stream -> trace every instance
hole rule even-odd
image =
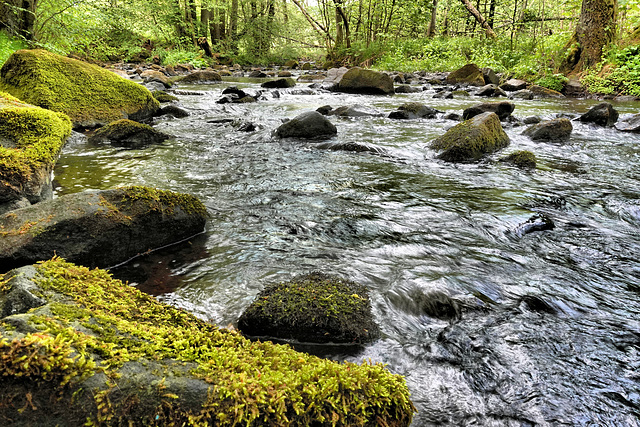
[[[393,120],[383,117],[329,118],[338,128],[338,136],[321,142],[274,139],[271,134],[284,120],[324,105],[353,105],[387,114],[405,102],[418,101],[444,112],[458,112],[479,102],[496,100],[476,97],[433,99],[434,89],[389,97],[340,94],[307,89],[307,84],[265,93],[268,99],[250,104],[216,104],[223,89],[232,84],[250,93],[260,90],[260,80],[243,79],[212,85],[182,85],[179,89],[200,95],[179,95],[180,105],[192,114],[184,119],[160,117],[154,127],[175,136],[162,144],[131,150],[74,139],[65,146],[55,170],[56,195],[127,185],[143,185],[194,194],[206,205],[211,216],[205,234],[178,245],[135,260],[113,273],[168,304],[181,307],[219,326],[233,325],[265,284],[314,271],[336,274],[361,283],[370,290],[374,313],[383,338],[355,351],[337,346],[324,355],[335,360],[384,362],[392,372],[404,375],[418,411],[411,426],[640,426],[640,136],[575,122],[571,139],[561,144],[534,142],[520,133],[526,128],[504,124],[512,143],[505,149],[476,164],[450,164],[437,159],[427,144],[457,122],[443,119]],[[397,301],[409,300],[416,291],[446,293],[463,307],[460,320],[444,321],[415,312]],[[514,117],[538,116],[548,120],[561,113],[582,114],[597,100],[515,100]],[[527,172],[496,160],[517,149],[536,153],[538,168]],[[555,229],[524,234],[520,225],[536,214],[544,214],[555,223]],[[258,130],[244,133],[223,119],[253,122]],[[639,102],[613,104],[621,114],[638,113]]]

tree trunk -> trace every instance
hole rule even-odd
[[[0,29],[6,29],[12,34],[23,38],[27,40],[32,40],[34,33],[35,13],[37,0],[5,0],[0,3]]]
[[[485,31],[486,35],[490,38],[497,38],[496,34],[479,12],[470,2],[469,0],[461,0],[464,6],[482,27]]]
[[[231,52],[236,53],[238,48],[237,43],[237,34],[238,12],[238,0],[232,0],[231,5],[228,36],[230,41],[229,45]]]
[[[575,72],[580,72],[597,63],[601,60],[603,47],[614,41],[616,32],[617,4],[616,0],[583,0],[579,20],[575,32],[567,46],[569,52],[562,66],[562,71],[570,73]]]
[[[209,10],[205,8],[201,8],[200,21],[200,27],[199,36],[203,37],[207,37],[207,35],[209,32],[209,20],[211,15]],[[212,38],[212,42],[214,41]]]
[[[436,17],[436,13],[438,0],[433,0],[433,1],[430,20],[427,31],[427,37],[434,37],[435,35]]]

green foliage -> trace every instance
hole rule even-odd
[[[554,74],[550,75],[544,76],[536,80],[535,83],[540,86],[560,92],[564,87],[564,85],[570,80],[562,74]]]
[[[178,48],[171,49],[163,48],[154,50],[154,56],[158,56],[160,58],[161,64],[165,65],[190,64],[197,68],[205,68],[211,65],[212,60],[203,56],[203,52],[194,47],[188,48],[176,47]]]
[[[18,38],[12,37],[7,34],[3,31],[0,31],[0,66],[5,63],[9,56],[14,52],[18,50],[27,48],[27,43],[22,40]]]
[[[617,46],[611,46],[605,55],[603,61],[587,71],[581,81],[587,88],[590,92],[602,94],[626,94],[640,97],[640,46],[636,45],[626,47],[622,48]]]

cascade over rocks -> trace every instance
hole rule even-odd
[[[141,121],[151,118],[159,108],[159,103],[146,88],[103,68],[77,60],[60,56],[43,50],[20,50],[12,54],[0,70],[0,90],[5,91],[25,102],[68,115],[75,127],[93,127],[107,124],[112,121],[124,118]]]
[[[430,147],[441,152],[437,157],[443,160],[453,162],[470,162],[479,160],[484,156],[505,147],[509,144],[509,139],[507,135],[504,131],[496,114],[492,112],[485,112],[456,125],[447,131],[445,134],[431,142]]]
[[[499,102],[489,103],[484,103],[478,104],[468,108],[463,111],[463,120],[467,120],[477,115],[488,112],[492,112],[497,114],[500,120],[504,120],[508,118],[515,109],[515,104],[508,101],[503,101]]]
[[[267,285],[240,317],[238,327],[242,332],[251,336],[267,336],[283,339],[293,339],[302,342],[366,343],[379,337],[379,327],[375,324],[371,309],[371,305],[367,289],[359,284],[336,277],[317,273],[296,277],[290,282]]]
[[[528,136],[535,141],[561,141],[569,138],[573,129],[571,121],[565,118],[560,118],[541,122],[528,127],[522,134]]]
[[[328,110],[324,109],[320,110],[322,107],[316,110],[322,114],[323,110],[328,116],[349,117],[369,117],[382,116],[379,112],[371,108],[364,107],[360,106],[342,106],[337,108]]]
[[[72,194],[13,211],[0,216],[0,272],[9,269],[47,259],[57,255],[89,267],[108,267],[124,262],[137,255],[184,240],[203,231],[207,216],[206,208],[198,199],[191,195],[140,187],[126,187],[110,190]]]
[[[163,303],[112,277],[104,270],[92,270],[55,258],[34,266],[27,266],[0,277],[0,355],[0,376],[2,383],[0,414],[3,424],[18,427],[40,426],[117,425],[167,425],[193,426],[210,425],[325,425],[328,419],[335,427],[383,425],[405,427],[411,424],[414,410],[404,378],[391,373],[380,364],[339,363],[295,351],[288,346],[250,341],[234,331],[219,328],[185,311]],[[350,295],[352,305],[363,300]],[[314,386],[328,383],[333,387]]]
[[[336,91],[348,93],[366,94],[377,95],[375,94],[389,95],[394,93],[394,85],[391,77],[384,73],[366,69],[355,67],[343,74],[337,85]]]
[[[467,84],[475,86],[485,86],[485,81],[482,70],[475,64],[471,63],[466,65],[459,69],[450,73],[446,79],[447,84]]]
[[[593,123],[600,126],[607,127],[615,126],[614,125],[618,119],[619,114],[610,103],[602,102],[589,109],[589,111],[578,118],[579,121],[589,123]]]
[[[283,124],[276,129],[275,133],[277,137],[282,138],[294,137],[312,139],[332,137],[337,134],[337,128],[325,117],[317,111],[309,111],[301,114]]]

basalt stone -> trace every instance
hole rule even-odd
[[[527,82],[519,79],[509,79],[499,87],[502,89],[509,92],[513,91],[519,91],[527,88]]]
[[[126,119],[122,119],[111,123],[97,130],[94,134],[89,137],[88,142],[92,144],[108,142],[115,146],[121,146],[131,148],[138,148],[149,144],[153,144],[163,142],[171,136],[156,130],[149,125],[143,124]]]
[[[496,114],[491,112],[487,112],[478,115],[457,125],[450,129],[442,136],[431,142],[430,147],[441,152],[438,156],[440,159],[451,162],[467,162],[476,161],[487,155],[507,146],[510,140],[504,131]]]
[[[500,120],[504,120],[508,118],[515,109],[515,104],[507,101],[500,101],[502,102],[490,103],[484,103],[478,104],[468,108],[463,111],[463,119],[467,120],[476,116],[483,113],[490,112],[496,113]]]
[[[420,103],[414,102],[406,103],[400,106],[397,111],[391,112],[388,117],[392,119],[407,119],[430,118],[435,118],[438,112],[438,111],[432,108]]]
[[[459,69],[451,73],[447,77],[446,82],[449,84],[459,84],[457,83],[467,84],[475,86],[482,86],[486,84],[484,79],[482,70],[475,64],[471,63],[466,65]]]
[[[370,299],[366,288],[356,283],[333,276],[316,273],[298,277],[288,282],[267,285],[252,304],[243,312],[238,321],[238,329],[249,336],[263,336],[284,339],[292,339],[302,342],[366,343],[376,339],[380,333],[372,315]]]
[[[589,111],[578,118],[579,121],[587,123],[593,123],[600,126],[609,127],[614,126],[620,115],[610,103],[604,102],[592,107]]]
[[[289,88],[293,87],[297,84],[296,83],[294,79],[287,77],[289,78],[282,78],[275,80],[265,82],[260,85],[262,86],[260,87],[273,89],[274,88]]]
[[[279,138],[285,138],[292,137],[312,139],[323,138],[328,138],[337,134],[337,128],[323,115],[316,111],[312,111],[303,113],[281,125],[277,129],[275,133]]]
[[[615,128],[620,131],[629,132],[640,133],[640,114],[636,114],[631,116],[627,117],[620,121],[615,124]]]
[[[181,241],[203,231],[207,215],[205,206],[194,196],[143,187],[127,187],[119,189],[71,194],[7,213],[0,217],[0,225],[3,237],[0,241],[0,271],[48,259],[56,255],[89,267],[108,267],[124,262],[137,255]]]
[[[394,85],[392,80],[387,74],[371,70],[356,67],[349,70],[343,75],[339,82],[336,90],[340,92],[363,94],[376,94],[389,95],[394,93]]]
[[[573,127],[570,120],[564,118],[555,119],[541,122],[528,127],[522,134],[528,136],[535,141],[561,141],[566,140],[570,137]]]

